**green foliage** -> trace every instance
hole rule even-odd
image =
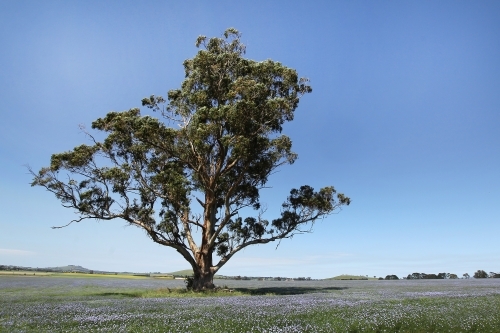
[[[423,279],[454,279],[458,278],[456,274],[444,273],[432,274],[420,273],[416,272],[416,273],[409,274],[407,277],[408,280]]]
[[[488,273],[487,273],[483,270],[479,270],[474,273],[474,278],[489,278]]]
[[[198,37],[196,44],[200,49],[195,57],[184,62],[185,78],[179,89],[169,90],[167,98],[152,95],[142,100],[142,105],[161,114],[163,121],[149,116],[142,116],[138,107],[122,112],[111,112],[92,123],[92,129],[106,133],[107,137],[101,143],[88,133],[93,145],[80,145],[71,151],[53,155],[50,166],[34,174],[32,186],[41,186],[55,194],[65,207],[76,209],[79,218],[71,222],[79,222],[85,219],[122,219],[145,230],[154,242],[176,249],[193,267],[195,281],[201,276],[212,275],[237,252],[249,245],[260,244],[291,237],[295,234],[309,231],[313,222],[350,203],[350,199],[329,186],[316,191],[307,185],[291,190],[290,195],[282,207],[281,217],[270,222],[262,218],[260,213],[247,217],[239,217],[239,211],[247,206],[260,211],[260,191],[265,185],[273,171],[285,164],[292,164],[298,157],[293,151],[291,138],[281,134],[284,123],[292,120],[300,99],[304,94],[312,92],[307,79],[299,78],[296,71],[272,60],[256,61],[244,58],[245,47],[240,41],[240,32],[231,28],[220,38]],[[201,228],[202,239],[198,244],[193,239],[192,228]],[[193,213],[193,204],[200,204],[203,210],[202,214]],[[215,252],[221,259],[217,265],[213,264],[211,255]]]
[[[185,281],[186,289],[189,290],[193,290],[194,282],[195,284],[194,277],[192,276],[185,276]]]

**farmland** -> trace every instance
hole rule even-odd
[[[196,293],[185,291],[183,281],[147,278],[138,279],[90,278],[73,277],[69,278],[42,276],[0,276],[0,332],[281,332],[500,332],[500,279],[393,281],[344,281],[334,280],[312,281],[223,281],[232,292]]]

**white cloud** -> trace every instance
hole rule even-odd
[[[14,249],[6,249],[0,248],[0,255],[19,256],[35,255],[35,252],[22,250]]]

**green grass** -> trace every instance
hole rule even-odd
[[[104,299],[125,298],[178,298],[193,297],[197,298],[204,297],[216,297],[237,296],[254,295],[253,291],[232,289],[223,289],[200,291],[192,291],[185,288],[158,288],[154,289],[148,288],[114,288],[98,286],[90,284],[78,288],[72,287],[25,288],[8,288],[0,289],[0,297],[18,302],[43,302],[60,301],[65,299],[72,300]],[[275,294],[270,291],[269,294]]]

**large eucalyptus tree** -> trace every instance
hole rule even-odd
[[[92,145],[81,145],[68,152],[51,155],[51,165],[34,174],[32,186],[38,185],[55,194],[65,207],[74,209],[79,217],[69,223],[90,219],[106,220],[121,219],[144,230],[154,242],[173,248],[188,261],[194,272],[194,290],[213,288],[213,275],[237,253],[249,245],[262,244],[291,237],[295,234],[310,230],[313,222],[350,203],[350,199],[329,186],[316,191],[307,185],[291,191],[281,209],[281,215],[270,222],[263,218],[259,200],[259,192],[265,185],[271,173],[284,164],[292,164],[298,156],[291,151],[292,143],[289,137],[280,134],[284,123],[292,120],[301,96],[312,91],[306,79],[299,78],[296,71],[272,60],[258,62],[244,58],[245,50],[237,30],[228,28],[221,38],[198,37],[196,45],[200,50],[195,57],[184,61],[185,79],[180,89],[169,90],[167,100],[159,96],[151,96],[142,100],[142,105],[159,112],[164,119],[142,116],[138,107],[122,112],[112,112],[92,123],[92,129],[107,132],[107,137],[100,143],[88,132]],[[242,208],[253,208],[256,216],[242,217]]]

